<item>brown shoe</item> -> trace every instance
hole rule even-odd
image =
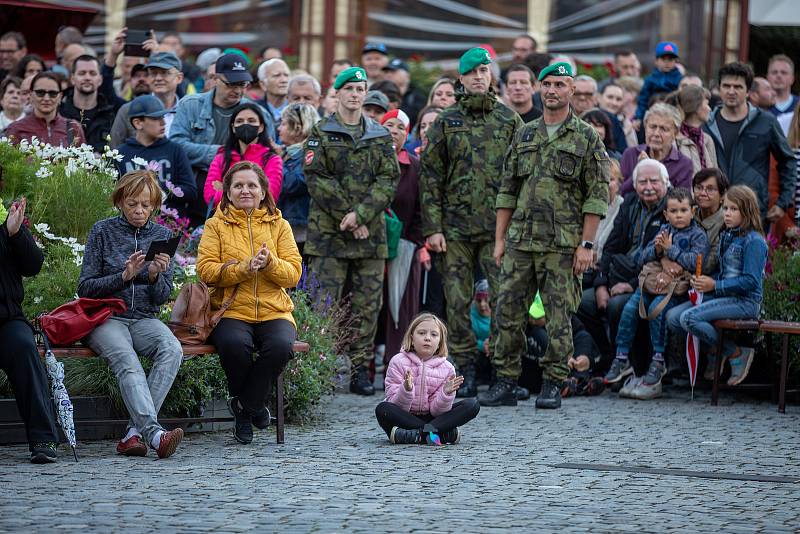
[[[162,434],[159,446],[157,449],[157,454],[160,459],[164,459],[170,457],[176,450],[184,435],[184,432],[180,427],[173,430]]]
[[[146,456],[148,448],[142,441],[140,436],[135,435],[127,440],[120,440],[116,447],[117,454],[128,456]]]

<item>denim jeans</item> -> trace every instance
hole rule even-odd
[[[664,299],[666,295],[656,295],[642,294],[641,289],[637,288],[625,305],[619,323],[616,340],[617,353],[628,354],[634,340],[639,317],[639,301],[643,298],[645,308],[649,315]],[[667,324],[666,317],[670,309],[680,304],[683,296],[673,295],[662,312],[649,323],[650,335],[653,351],[662,353],[666,350],[667,338]]]
[[[94,329],[85,340],[89,347],[100,356],[106,360],[117,378],[124,403],[130,415],[129,427],[136,427],[140,432],[149,444],[157,432],[164,429],[157,421],[158,412],[173,383],[181,364],[183,355],[181,345],[164,323],[155,318],[131,319],[113,317],[106,322]],[[153,363],[149,376],[145,375],[137,354],[152,359]]]
[[[686,333],[690,332],[706,345],[715,348],[718,339],[716,330],[711,322],[721,319],[754,319],[758,317],[760,310],[760,302],[738,297],[730,297],[712,298],[706,297],[702,303],[696,306],[686,303],[672,312],[669,318],[670,328]],[[729,336],[725,341],[722,351],[724,356],[730,356],[735,352],[736,346]]]

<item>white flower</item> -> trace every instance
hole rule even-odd
[[[33,300],[34,304],[38,304],[42,302],[43,298],[39,296],[36,297],[35,296]]]
[[[71,157],[67,162],[65,169],[65,173],[68,178],[75,174],[78,170],[78,166],[76,160]]]
[[[137,157],[132,158],[131,162],[136,165],[144,168],[147,167],[148,162],[142,158],[137,156]]]
[[[46,167],[43,166],[39,168],[39,169],[35,174],[36,177],[41,178],[46,178],[52,175],[52,172]]]

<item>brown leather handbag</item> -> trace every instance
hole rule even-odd
[[[651,321],[657,317],[666,307],[673,295],[678,295],[687,294],[689,287],[689,273],[684,269],[679,276],[672,275],[665,270],[660,261],[653,261],[645,264],[642,269],[639,275],[639,286],[643,294],[646,293],[652,295],[665,295],[665,298],[653,309],[652,313],[648,314],[644,305],[644,299],[640,299],[639,306],[639,316],[643,319]]]
[[[182,287],[174,304],[168,326],[178,340],[185,345],[200,345],[205,343],[212,331],[220,321],[224,313],[231,305],[238,291],[238,284],[229,298],[225,300],[217,311],[212,311],[211,300],[208,286],[202,282],[187,283]],[[229,266],[238,262],[230,261],[223,266],[223,270]]]

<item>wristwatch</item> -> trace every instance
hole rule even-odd
[[[581,242],[580,246],[588,250],[592,250],[594,246],[594,242],[585,240]]]

